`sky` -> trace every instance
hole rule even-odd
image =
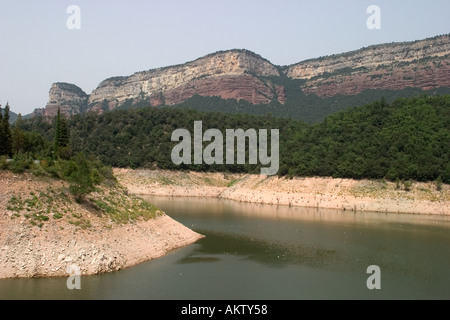
[[[231,49],[249,49],[277,65],[290,65],[307,59],[350,51],[376,44],[417,40],[450,33],[450,1],[446,0],[314,0],[271,0],[168,0],[162,1],[128,0],[124,1],[110,0],[0,0],[0,103],[3,108],[8,101],[13,112],[25,114],[46,106],[51,83],[66,82],[75,84],[89,94],[105,79],[114,76],[127,76],[136,72],[188,62],[213,52]],[[370,5],[377,5],[380,9],[379,29],[368,29],[367,24],[373,13],[366,13]],[[72,4],[79,8],[79,15],[68,9]]]

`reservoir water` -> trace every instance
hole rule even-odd
[[[67,290],[66,278],[34,279],[12,279],[0,280],[0,299],[234,299],[281,299],[285,300],[308,299],[450,299],[450,217],[423,215],[356,213],[345,211],[249,204],[216,199],[153,197],[145,198],[162,209],[170,216],[207,237],[194,244],[174,251],[164,257],[118,272],[81,278],[81,290]],[[367,268],[372,265],[379,266],[381,289],[369,290],[367,286],[368,275]]]

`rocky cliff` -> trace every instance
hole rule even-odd
[[[331,97],[337,95],[349,96],[356,95],[367,89],[376,89],[399,90],[410,87],[426,90],[438,88],[450,88],[450,34],[418,41],[377,45],[350,52],[304,61],[294,65],[283,67],[276,66],[260,56],[247,50],[231,50],[214,53],[185,64],[139,72],[129,76],[105,79],[89,96],[75,85],[64,83],[56,83],[52,85],[48,105],[43,109],[37,109],[33,115],[54,116],[59,106],[63,114],[72,115],[87,111],[100,113],[120,107],[132,107],[138,104],[148,106],[176,105],[196,95],[208,97],[217,96],[226,99],[244,100],[256,105],[277,102],[283,105],[296,91],[308,95],[314,94],[321,98]],[[290,107],[302,105],[303,101],[290,101]],[[302,81],[301,86],[296,82],[286,90],[286,82]]]
[[[284,73],[290,78],[307,80],[302,89],[306,94],[315,94],[321,97],[330,97],[338,94],[347,95],[355,95],[366,89],[380,89],[399,90],[409,87],[420,88],[424,90],[428,90],[440,87],[450,87],[450,34],[420,41],[378,45],[342,54],[305,61],[287,68]]]
[[[89,108],[99,112],[116,108],[129,99],[136,101],[146,101],[150,106],[171,105],[183,102],[194,95],[209,96],[219,96],[225,99],[231,98],[237,100],[244,99],[254,104],[267,104],[276,98],[283,103],[283,89],[267,81],[263,81],[259,77],[280,76],[278,69],[268,61],[249,51],[243,50],[233,50],[209,55],[186,64],[140,72],[128,77],[116,77],[105,80],[93,91],[89,98]]]
[[[84,112],[87,106],[88,101],[89,97],[82,89],[75,85],[67,83],[54,83],[51,88],[49,94],[49,101],[45,108],[40,109],[36,109],[32,114],[32,116],[42,116],[48,118],[53,118],[57,113],[58,108],[60,108],[62,114],[68,117],[69,116],[77,114]]]

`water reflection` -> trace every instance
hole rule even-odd
[[[182,211],[187,215],[192,214],[197,215],[202,214],[210,216],[212,214],[216,216],[253,217],[274,220],[309,221],[344,224],[387,224],[408,224],[428,226],[441,226],[445,228],[450,228],[450,216],[432,215],[386,213],[366,212],[355,212],[331,209],[279,206],[262,204],[247,203],[224,199],[198,198],[169,197],[157,196],[141,196],[151,202],[155,202],[169,211],[178,212]]]
[[[326,270],[331,272],[360,274],[364,278],[367,266],[378,265],[383,271],[384,277],[404,281],[410,285],[418,283],[436,286],[450,298],[450,282],[447,276],[450,265],[450,217],[429,215],[357,213],[334,210],[252,204],[213,199],[193,199],[162,197],[151,198],[147,199],[153,201],[170,215],[197,231],[205,235],[205,239],[200,240],[190,255],[177,262],[185,264],[186,259],[192,263],[200,261],[189,257],[204,257],[215,256],[215,263],[225,255],[234,255],[240,259],[259,263],[266,266],[281,268],[297,266]]]
[[[211,232],[207,230],[197,230],[207,237],[200,240],[194,250],[188,256],[184,257],[177,262],[182,263],[216,262],[221,260],[221,256],[226,255],[234,255],[240,258],[260,263],[268,266],[277,267],[283,267],[294,264],[315,267],[319,267],[327,265],[339,258],[336,250],[314,247],[302,246],[301,244],[291,245],[287,243],[270,241],[244,235],[230,234],[222,232]]]

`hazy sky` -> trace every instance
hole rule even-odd
[[[51,84],[55,82],[65,82],[74,83],[90,94],[102,80],[114,76],[127,76],[139,71],[187,62],[216,51],[237,48],[243,48],[256,52],[276,65],[289,65],[306,59],[353,50],[379,43],[415,40],[450,33],[450,0],[417,1],[413,0],[318,0],[314,1],[298,0],[230,0],[226,1],[206,0],[182,0],[156,1],[134,0],[119,1],[87,0],[0,0],[0,104],[5,105],[8,100],[13,111],[26,114],[46,105]],[[370,15],[366,11],[370,5],[378,5],[381,10],[381,30],[369,30],[365,23]],[[81,10],[80,29],[70,30],[65,23],[71,15],[66,12],[69,5],[77,5]]]

